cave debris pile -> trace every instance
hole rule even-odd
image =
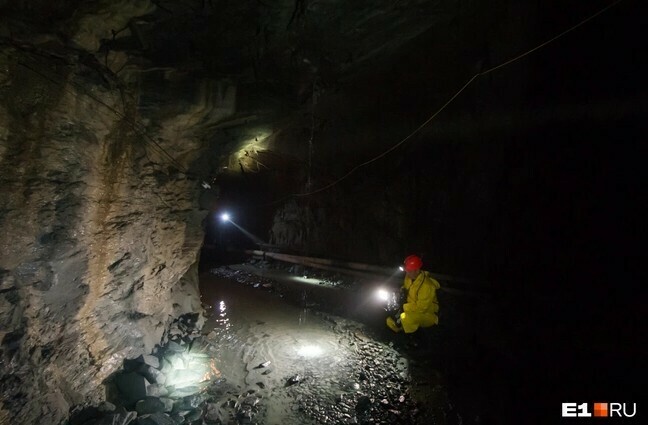
[[[220,371],[216,368],[212,357],[209,353],[211,346],[197,328],[199,314],[187,314],[175,321],[165,335],[161,345],[157,346],[152,355],[142,355],[134,359],[125,359],[121,370],[112,375],[105,383],[108,400],[97,406],[79,405],[71,409],[66,425],[195,425],[233,423],[240,424],[249,423],[258,412],[257,405],[261,397],[255,395],[253,390],[242,391],[240,387],[230,384],[220,377]]]
[[[262,288],[272,292],[281,292],[277,287],[277,283],[275,280],[260,276],[240,270],[236,270],[226,266],[213,268],[209,271],[212,275],[233,280],[239,283],[255,288]]]

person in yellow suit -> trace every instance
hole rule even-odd
[[[438,324],[438,316],[439,306],[436,291],[441,288],[439,282],[432,278],[428,272],[420,269],[423,265],[421,258],[415,255],[410,255],[404,261],[404,271],[407,273],[404,279],[403,288],[407,294],[407,302],[403,304],[401,313],[396,320],[391,316],[386,319],[387,325],[392,331],[397,332],[403,331],[408,334],[417,331],[419,327],[429,327]]]

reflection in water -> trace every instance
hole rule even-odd
[[[226,306],[225,301],[221,300],[219,303],[219,312],[215,321],[215,325],[226,330],[230,328],[231,325],[229,320],[227,316],[227,310]]]
[[[300,347],[297,351],[298,354],[303,357],[316,357],[320,356],[324,352],[322,348],[316,345],[307,345]]]
[[[307,309],[304,309],[300,312],[298,320],[299,325],[304,325],[306,322],[307,313]]]
[[[355,323],[339,318],[324,317],[308,307],[306,292],[301,294],[301,308],[288,304],[275,294],[250,288],[224,279],[213,278],[202,282],[202,295],[216,307],[203,329],[210,347],[214,370],[219,371],[222,381],[239,388],[240,393],[251,392],[262,401],[254,407],[258,410],[255,423],[284,425],[322,423],[345,423],[356,414],[355,401],[361,394],[371,394],[379,388],[390,388],[371,382],[370,377],[374,370],[384,379],[391,375],[390,385],[396,386],[400,379],[407,379],[406,365],[400,366],[399,357],[395,351],[368,340],[358,339],[356,333],[361,333]],[[392,396],[385,392],[371,396],[381,400]],[[335,400],[340,397],[348,397],[348,404],[339,404]],[[336,422],[331,415],[339,415]]]

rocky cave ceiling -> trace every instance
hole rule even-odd
[[[304,0],[78,1],[0,1],[0,41],[5,56],[0,82],[5,94],[18,87],[7,115],[27,116],[46,86],[55,91],[73,90],[90,112],[105,121],[123,118],[156,155],[157,164],[188,175],[197,187],[203,181],[213,184],[223,173],[275,171],[270,189],[257,179],[256,192],[265,191],[266,200],[283,199],[284,195],[327,185],[362,162],[375,157],[413,131],[451,97],[452,107],[398,151],[365,175],[358,175],[341,191],[356,197],[355,186],[366,189],[365,200],[377,204],[376,223],[367,229],[367,241],[377,228],[390,228],[389,223],[420,214],[419,221],[439,211],[435,224],[462,213],[461,227],[482,229],[501,203],[499,183],[516,181],[515,155],[536,155],[517,151],[515,139],[535,137],[538,128],[569,122],[582,124],[592,119],[603,121],[635,116],[645,105],[628,78],[616,83],[617,70],[631,70],[637,42],[621,33],[615,40],[607,36],[605,21],[586,26],[533,55],[477,80],[455,99],[456,91],[477,73],[503,63],[581,21],[600,7],[616,5],[602,0],[586,5],[576,2],[528,2],[460,0],[386,0],[378,1]],[[440,177],[421,183],[413,201],[402,193],[410,177],[396,178],[409,168],[407,154],[417,157],[423,170],[428,158],[444,171]],[[431,196],[437,205],[451,205],[447,210],[409,211],[407,206]],[[599,53],[627,58],[627,68],[596,60]],[[385,236],[403,239],[412,223],[385,231]],[[401,247],[390,253],[367,253],[368,258],[390,259]],[[271,211],[257,230],[267,236]],[[376,182],[391,189],[377,198]],[[13,72],[16,83],[7,78]]]
[[[195,136],[211,141],[223,166],[228,162],[223,158],[234,151],[244,149],[245,143],[277,134],[297,120],[309,121],[303,116],[322,93],[333,93],[376,67],[383,66],[391,54],[441,22],[449,22],[464,14],[478,15],[474,2],[455,2],[416,0],[352,1],[311,1],[301,0],[267,1],[256,0],[244,1],[194,0],[170,1],[125,1],[25,1],[1,3],[0,33],[4,43],[36,50],[45,56],[69,63],[79,61],[95,71],[100,83],[111,86],[138,84],[140,92],[138,108],[143,121],[160,119],[147,112],[153,105],[163,116],[165,105],[182,105],[182,100],[196,96],[196,89],[186,82],[200,81],[208,89],[199,96],[215,97],[214,102],[235,103],[233,107],[203,116],[191,123]],[[162,90],[165,81],[176,82],[175,89]],[[267,155],[263,161],[273,161]]]

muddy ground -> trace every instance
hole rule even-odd
[[[333,287],[326,281],[307,280],[301,275],[298,280],[284,278],[277,272],[262,272],[250,265],[217,267],[201,275],[201,292],[210,316],[202,330],[220,373],[219,378],[234,386],[230,392],[237,397],[251,391],[257,399],[245,419],[267,424],[341,423],[430,424],[481,423],[479,415],[470,418],[456,409],[448,395],[443,374],[439,369],[441,359],[434,355],[434,336],[427,335],[417,338],[406,338],[402,335],[391,335],[382,328],[386,311],[371,299],[373,287],[353,291],[346,285],[339,284]],[[234,410],[229,413],[230,418],[240,418],[240,412]],[[217,403],[229,403],[226,396]]]
[[[506,415],[511,387],[503,379],[487,350],[474,350],[478,327],[470,315],[480,315],[479,304],[469,300],[441,300],[445,320],[472,331],[450,332],[451,326],[438,326],[409,335],[395,334],[383,325],[388,312],[375,295],[379,288],[390,288],[385,281],[357,281],[334,276],[321,276],[315,271],[283,266],[276,267],[257,261],[213,267],[199,275],[203,311],[185,315],[174,322],[152,354],[124,361],[124,366],[106,381],[107,401],[98,406],[75,406],[66,424],[72,425],[258,425],[337,424],[435,424],[439,425],[513,423]]]

